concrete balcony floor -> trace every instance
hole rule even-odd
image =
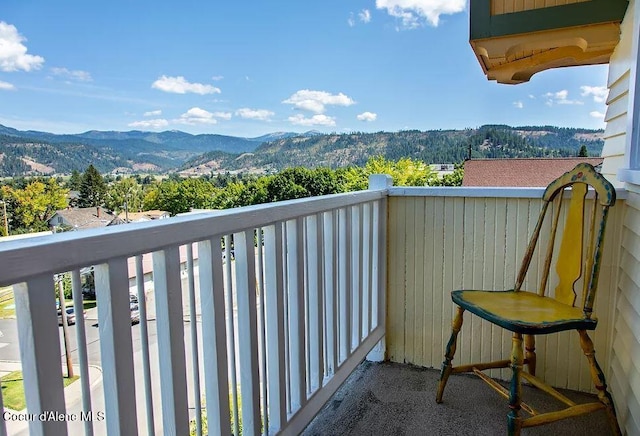
[[[393,363],[373,363],[365,361],[357,368],[304,431],[305,436],[330,435],[506,435],[507,401],[474,375],[454,375],[450,378],[445,391],[443,404],[435,404],[436,387],[440,371]],[[604,410],[592,414],[568,419],[540,427],[523,429],[522,435],[589,435],[600,436],[612,434]],[[555,410],[563,405],[531,386],[523,386],[523,400],[540,412]],[[595,397],[587,394],[571,391],[562,392],[576,403],[593,402]]]

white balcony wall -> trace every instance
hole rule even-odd
[[[387,357],[393,361],[437,368],[441,365],[454,311],[449,292],[458,289],[512,290],[519,267],[542,205],[542,189],[392,188],[389,200],[387,310]],[[610,212],[595,311],[600,323],[592,336],[600,365],[609,373],[616,292],[617,261],[624,200],[619,200]],[[537,374],[558,387],[591,391],[591,382],[587,362],[580,349],[578,336],[574,331],[537,337],[536,351],[538,356]],[[511,334],[466,312],[454,364],[499,360],[510,356]],[[538,290],[549,232],[543,229],[540,244],[532,263],[523,289]],[[508,379],[509,370],[493,370],[491,376]],[[554,289],[557,279],[552,265],[549,289]]]
[[[620,246],[620,258],[619,277],[617,289],[617,300],[615,306],[615,315],[609,382],[613,395],[621,428],[629,435],[640,435],[640,186],[628,185],[628,197],[626,202],[625,215],[623,219]]]

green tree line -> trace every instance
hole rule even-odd
[[[278,201],[367,189],[369,175],[382,173],[391,175],[395,186],[460,186],[462,181],[462,167],[457,168],[453,173],[440,179],[426,163],[418,159],[404,158],[392,160],[379,156],[369,159],[364,165],[336,169],[295,167],[286,169],[276,174],[261,176],[238,174],[209,175],[198,178],[183,178],[175,174],[162,180],[155,180],[152,176],[105,177],[91,164],[82,174],[75,170],[68,179],[39,177],[31,179],[15,178],[4,182],[0,188],[0,199],[6,206],[10,234],[34,232],[48,230],[47,220],[58,210],[71,206],[86,207],[102,206],[118,214],[126,209],[130,212],[153,210],[164,210],[174,215],[196,209],[224,209]],[[77,203],[69,204],[69,191],[78,191]],[[0,234],[5,235],[5,228],[1,225]]]

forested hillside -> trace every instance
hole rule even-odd
[[[385,132],[369,133],[322,134],[314,131],[298,134],[290,132],[278,132],[255,138],[245,138],[217,135],[193,135],[180,131],[151,132],[131,131],[127,132],[91,131],[75,135],[58,135],[45,132],[22,131],[0,126],[0,177],[55,174],[68,174],[75,170],[82,171],[91,163],[101,172],[166,174],[178,171],[185,175],[219,174],[227,172],[270,173],[297,166],[312,168],[323,167],[338,168],[353,165],[362,165],[372,156],[381,156],[393,160],[406,157],[429,163],[458,163],[469,157],[503,158],[514,157],[556,157],[576,155],[581,146],[585,145],[590,155],[599,155],[602,148],[602,131],[548,126],[511,127],[502,125],[487,125],[477,129]]]
[[[488,125],[478,129],[419,131],[415,130],[394,132],[332,134],[307,137],[290,137],[262,144],[255,152],[236,155],[218,152],[208,153],[187,162],[182,168],[187,172],[197,173],[216,172],[221,169],[238,171],[271,172],[294,166],[336,168],[351,165],[362,165],[372,156],[383,156],[394,161],[404,156],[430,163],[458,163],[468,157],[477,158],[552,157],[575,156],[582,145],[586,146],[590,155],[599,155],[603,146],[602,131],[551,127],[513,127],[498,125]]]

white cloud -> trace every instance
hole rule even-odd
[[[351,13],[349,18],[348,18],[347,22],[350,27],[354,27],[356,23],[354,18],[353,13]]]
[[[464,11],[466,6],[466,0],[376,0],[376,7],[379,9],[386,9],[388,14],[400,20],[404,29],[413,29],[421,26],[425,20],[433,26],[438,26],[440,15],[447,14],[452,14]]]
[[[581,86],[582,93],[580,94],[585,97],[593,96],[593,100],[598,103],[604,103],[608,94],[608,89],[604,86],[594,86],[596,87],[588,86]]]
[[[80,70],[70,70],[66,68],[54,67],[50,69],[54,75],[73,80],[78,81],[85,82],[89,82],[93,80],[90,73],[86,71]]]
[[[594,118],[604,119],[605,115],[606,114],[598,111],[592,111],[591,113],[590,111],[590,116]]]
[[[10,83],[6,82],[0,81],[0,90],[14,90],[16,89],[14,85]]]
[[[323,91],[315,91],[306,89],[298,91],[281,103],[293,104],[296,108],[305,110],[319,114],[324,113],[327,105],[348,106],[355,104],[354,100],[342,93],[336,95]]]
[[[211,85],[198,83],[190,83],[182,76],[172,77],[163,75],[152,84],[152,88],[154,88],[165,92],[181,94],[189,93],[193,93],[202,95],[220,93],[221,90]]]
[[[301,114],[297,114],[297,115],[289,117],[288,119],[293,125],[308,126],[334,126],[336,125],[334,117],[330,117],[323,114],[318,114],[308,118]]]
[[[528,97],[531,99],[536,99],[536,98],[533,94],[529,94]]]
[[[232,118],[232,113],[228,112],[213,112],[213,116],[220,119],[229,120]]]
[[[215,75],[217,76],[213,76],[212,75],[211,80],[215,81],[219,81],[223,79],[225,77],[221,75]]]
[[[369,112],[367,111],[356,116],[357,120],[361,121],[365,121],[369,122],[374,121],[378,118],[376,113]]]
[[[364,23],[369,23],[371,20],[371,14],[369,10],[367,9],[363,9],[358,15],[359,19]]]
[[[248,119],[260,120],[265,121],[270,121],[271,117],[275,115],[275,113],[271,111],[263,109],[240,108],[235,112],[236,116],[240,116],[241,118]]]
[[[143,116],[147,117],[154,116],[159,116],[163,113],[162,112],[161,110],[156,110],[152,111],[149,111],[144,113]]]
[[[213,113],[197,107],[193,107],[183,114],[178,118],[173,121],[180,124],[194,125],[201,124],[217,124],[219,119],[229,120],[233,114],[222,112],[215,112]]]
[[[521,109],[525,106],[524,105],[522,101],[515,101],[514,103],[513,101],[513,106],[519,109]]]
[[[577,100],[571,100],[567,98],[569,94],[567,89],[553,93],[549,92],[543,95],[546,100],[545,104],[551,107],[554,103],[562,105],[583,105],[584,102]]]
[[[7,72],[17,71],[21,70],[26,71],[36,70],[41,68],[44,61],[43,57],[35,55],[27,54],[27,48],[23,43],[27,39],[18,33],[17,28],[10,24],[0,21],[0,70]]]
[[[146,120],[136,121],[128,124],[129,127],[140,128],[147,128],[158,129],[166,127],[170,124],[166,119],[152,119]]]

